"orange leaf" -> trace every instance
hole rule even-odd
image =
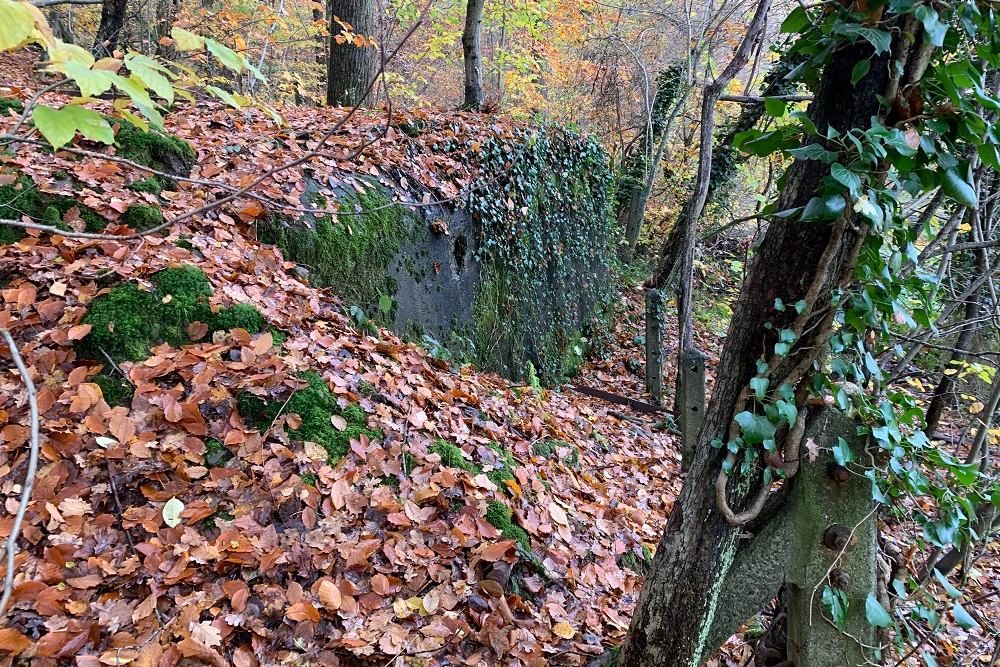
[[[323,579],[320,583],[318,590],[318,596],[320,601],[325,608],[332,611],[340,608],[342,603],[342,593],[333,581],[329,579]]]
[[[31,646],[31,642],[27,638],[27,637],[17,630],[12,628],[4,628],[0,630],[0,651],[17,655]]]

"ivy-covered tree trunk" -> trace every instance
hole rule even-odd
[[[478,109],[483,105],[484,99],[482,66],[481,27],[485,0],[468,0],[462,39],[464,66],[464,100],[463,107],[469,109]]]
[[[378,51],[375,46],[376,18],[374,0],[328,0],[328,14],[331,18],[329,27],[330,37],[327,67],[327,104],[333,106],[354,106],[363,102],[364,93],[376,74],[378,65]]]
[[[101,12],[101,17],[92,51],[96,58],[110,57],[117,46],[126,18],[127,0],[103,0]]]
[[[791,354],[777,361],[770,377],[771,387],[778,387],[787,379],[797,384],[796,400],[806,399],[798,380],[808,376],[801,367],[825,341],[834,311],[829,307],[832,289],[850,278],[867,225],[848,208],[837,220],[802,222],[795,220],[773,220],[759,248],[735,307],[706,417],[689,472],[669,520],[634,615],[622,656],[622,664],[632,667],[697,667],[715,648],[708,640],[724,583],[731,573],[744,527],[731,525],[717,505],[715,484],[727,453],[709,445],[715,439],[727,441],[733,417],[746,403],[748,382],[755,377],[762,351],[774,350],[778,331],[798,317],[792,309],[776,310],[775,298],[791,304],[807,299],[813,304],[804,314],[808,320]],[[822,137],[831,126],[842,132],[852,128],[867,128],[879,109],[879,96],[886,93],[889,68],[887,55],[873,55],[873,48],[864,41],[843,47],[825,69],[809,112]],[[796,160],[785,176],[776,210],[804,207],[820,190],[830,166],[815,160]],[[744,475],[735,472],[724,491],[730,505],[739,511],[763,486],[759,468]],[[853,86],[850,75],[857,62],[871,60],[870,72]]]

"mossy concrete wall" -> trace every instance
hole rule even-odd
[[[287,258],[300,264],[314,285],[332,289],[366,316],[414,341],[423,342],[458,361],[468,361],[511,377],[524,377],[534,368],[543,381],[559,381],[577,370],[586,350],[588,333],[602,325],[602,317],[613,296],[616,230],[611,209],[611,179],[607,156],[594,142],[558,129],[546,128],[511,139],[486,141],[476,155],[483,173],[490,177],[463,200],[439,205],[393,206],[392,201],[409,201],[407,193],[397,192],[361,174],[354,177],[358,187],[329,187],[308,179],[302,204],[337,213],[337,217],[313,213],[295,221],[276,215],[258,225],[258,239],[281,246]]]

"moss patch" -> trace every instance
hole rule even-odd
[[[252,334],[263,332],[267,327],[267,321],[261,313],[254,307],[248,304],[238,304],[220,310],[210,318],[209,323],[210,331],[223,331],[227,332],[233,329],[242,329]]]
[[[145,204],[132,204],[126,211],[122,218],[122,222],[137,231],[147,230],[160,225],[164,223],[164,219],[161,209],[156,206]]]
[[[119,125],[115,138],[119,156],[164,172],[187,177],[196,160],[196,153],[190,144],[178,138],[151,128],[149,131],[144,131],[124,119],[118,118],[108,118],[111,123]]]
[[[146,358],[151,347],[162,341],[178,346],[194,342],[187,333],[188,325],[197,321],[209,325],[209,332],[237,327],[246,329],[251,333],[257,333],[266,329],[266,320],[250,305],[239,305],[223,309],[213,315],[209,303],[213,288],[205,274],[196,266],[182,266],[161,271],[150,277],[155,289],[151,293],[133,283],[122,284],[95,299],[82,322],[92,325],[91,333],[79,343],[81,354],[96,359],[103,359],[102,350],[114,359],[136,361]]]
[[[504,538],[515,540],[522,549],[527,552],[531,551],[530,537],[525,530],[513,522],[513,516],[511,508],[501,501],[490,501],[487,506],[486,521],[499,530]]]
[[[113,407],[130,405],[133,394],[133,388],[126,380],[120,377],[107,374],[100,374],[93,377],[91,381],[100,387],[105,401],[108,405]]]
[[[506,481],[515,479],[513,474],[516,463],[511,452],[497,443],[492,443],[488,446],[497,453],[501,467],[493,469],[487,473],[487,477],[499,488],[505,490],[510,490]]]
[[[204,456],[206,465],[208,468],[221,466],[234,457],[231,451],[220,441],[214,438],[209,438],[205,440],[205,449]]]
[[[71,197],[41,192],[27,176],[19,175],[15,182],[0,187],[0,218],[19,220],[26,215],[32,219],[41,223],[69,229],[63,221],[64,216],[75,207],[88,232],[101,232],[109,222],[92,209]],[[24,237],[24,232],[19,228],[7,226],[0,226],[0,244],[14,243]]]
[[[159,196],[164,189],[171,189],[171,184],[159,177],[154,176],[130,183],[129,188],[138,192],[143,192]]]
[[[407,212],[401,206],[390,206],[391,201],[381,189],[371,188],[361,195],[340,200],[341,209],[352,215],[341,215],[336,223],[328,215],[316,221],[314,229],[289,223],[275,215],[259,224],[258,235],[263,242],[278,245],[289,260],[309,267],[311,284],[331,287],[349,303],[357,306],[367,313],[377,314],[384,319],[392,314],[379,307],[384,297],[391,297],[396,291],[396,283],[388,274],[388,268],[402,244],[412,233],[412,226]]]
[[[462,469],[474,475],[480,474],[483,471],[473,463],[467,460],[461,448],[440,438],[428,448],[428,452],[437,454],[441,457],[443,466]]]
[[[22,101],[20,99],[9,97],[0,97],[0,115],[6,116],[10,110],[12,110],[19,114],[23,113],[24,106]]]
[[[299,376],[308,386],[296,390],[284,405],[284,401],[265,401],[248,392],[241,393],[237,401],[237,408],[242,418],[264,434],[280,414],[297,414],[302,419],[299,428],[289,430],[289,435],[298,440],[315,442],[327,450],[330,462],[336,462],[348,452],[351,439],[356,439],[363,433],[373,439],[382,437],[380,432],[367,428],[367,417],[358,405],[351,405],[343,409],[339,407],[336,399],[319,373],[305,372]],[[347,424],[343,430],[336,429],[330,419],[334,416],[341,416]]]

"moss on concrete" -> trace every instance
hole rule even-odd
[[[361,308],[365,313],[377,314],[383,324],[388,324],[390,314],[379,308],[380,297],[393,295],[396,290],[395,281],[389,275],[388,266],[413,231],[408,213],[400,206],[394,206],[384,192],[375,187],[355,197],[346,197],[340,200],[341,210],[350,214],[342,214],[335,223],[329,215],[317,220],[314,228],[288,222],[275,215],[259,224],[258,235],[263,242],[278,245],[289,260],[308,267],[311,284],[332,287],[347,302]]]
[[[322,376],[315,372],[303,372],[299,377],[308,384],[304,387],[296,390],[287,401],[265,401],[247,391],[238,396],[237,407],[242,418],[263,433],[267,431],[280,414],[297,414],[302,421],[299,427],[288,431],[290,436],[298,440],[315,442],[326,450],[331,463],[336,462],[346,454],[350,446],[350,441],[364,434],[373,439],[383,437],[379,431],[367,428],[367,417],[357,404],[341,409]],[[347,426],[342,430],[335,428],[330,419],[334,416],[342,416]]]

